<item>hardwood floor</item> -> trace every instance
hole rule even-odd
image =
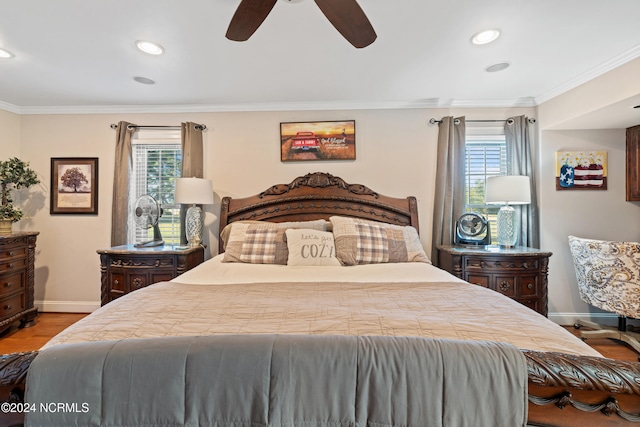
[[[0,354],[37,350],[43,345],[52,337],[70,325],[85,317],[87,313],[39,313],[36,319],[36,324],[28,328],[18,328],[18,322],[0,336]]]
[[[76,322],[86,316],[86,314],[66,313],[40,313],[36,319],[36,323],[33,327],[21,329],[14,325],[14,326],[0,336],[0,354],[36,350],[46,343],[53,336],[68,326]],[[635,351],[625,344],[614,340],[606,339],[590,339],[585,342],[593,347],[604,356],[613,359],[638,362],[638,355]],[[578,337],[580,333],[571,326],[564,327]]]

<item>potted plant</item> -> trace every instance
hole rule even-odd
[[[20,208],[13,205],[13,201],[11,191],[29,187],[40,182],[35,171],[29,168],[29,163],[14,157],[5,161],[0,161],[0,235],[6,235],[11,234],[11,226],[13,222],[16,222],[23,218],[24,214]]]

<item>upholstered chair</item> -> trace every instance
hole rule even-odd
[[[569,236],[569,244],[576,272],[579,294],[582,300],[591,305],[606,311],[618,314],[618,329],[583,320],[577,320],[574,326],[578,328],[584,326],[594,329],[593,331],[581,331],[581,338],[612,338],[625,342],[640,353],[640,334],[627,331],[626,322],[627,317],[634,318],[640,318],[640,243],[605,241],[587,239]]]

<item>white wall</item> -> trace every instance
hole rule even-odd
[[[21,141],[20,130],[21,116],[17,114],[0,109],[0,160],[6,160],[12,157],[20,157],[20,152]]]
[[[427,124],[430,118],[446,115],[466,115],[468,119],[500,119],[519,114],[535,116],[534,109],[490,109],[453,111],[417,109],[382,110],[318,111],[149,114],[27,115],[21,117],[21,155],[44,177],[47,189],[33,196],[31,219],[20,221],[19,226],[24,229],[40,231],[36,257],[36,303],[43,311],[91,311],[99,306],[100,292],[99,260],[96,250],[110,246],[111,206],[115,133],[108,125],[123,120],[142,125],[175,125],[183,121],[193,121],[205,124],[205,176],[213,181],[216,204],[206,208],[209,250],[216,253],[219,205],[222,196],[242,197],[258,193],[274,183],[288,183],[297,176],[316,171],[329,172],[353,183],[362,183],[383,194],[398,197],[413,195],[417,197],[420,216],[421,238],[426,250],[430,253],[432,206],[434,191],[436,146],[438,127]],[[356,119],[357,157],[355,161],[299,162],[281,162],[279,155],[279,123],[289,121]],[[78,215],[49,215],[50,161],[52,157],[99,157],[99,212],[98,216]]]
[[[604,111],[607,107],[638,96],[640,92],[640,59],[637,59],[542,104],[538,108],[540,120],[540,176],[539,180],[541,233],[541,247],[552,252],[549,269],[549,310],[551,319],[562,324],[572,324],[578,316],[605,323],[616,324],[616,315],[605,313],[582,302],[578,296],[576,279],[567,239],[568,235],[607,240],[621,240],[640,241],[640,202],[625,202],[625,129],[576,129],[575,123],[583,123],[583,127],[595,127],[586,118],[593,117],[594,112]],[[555,151],[581,151],[585,150],[596,151],[608,151],[608,182],[606,190],[555,191]],[[637,122],[631,124],[640,124],[640,115]]]
[[[625,202],[625,129],[615,130],[582,130],[542,131],[542,151],[546,154],[542,157],[540,186],[542,187],[540,204],[541,210],[541,242],[545,249],[553,252],[550,262],[549,287],[549,311],[555,314],[554,320],[564,324],[570,324],[578,317],[590,312],[597,321],[615,320],[616,316],[604,316],[602,311],[592,308],[579,299],[575,274],[566,236],[573,235],[594,239],[640,241],[640,203]],[[588,151],[606,151],[608,163],[607,190],[555,191],[555,151]]]

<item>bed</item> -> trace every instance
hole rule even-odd
[[[39,367],[45,355],[74,366],[94,360],[104,370],[104,353],[117,354],[126,362],[150,348],[182,361],[184,347],[215,350],[224,345],[233,357],[224,357],[224,363],[235,363],[247,355],[268,352],[273,361],[285,353],[281,370],[302,376],[326,366],[320,374],[331,393],[352,388],[336,385],[350,377],[356,363],[359,381],[364,381],[364,371],[391,372],[384,364],[402,361],[407,390],[422,389],[424,393],[395,394],[382,403],[371,398],[391,386],[378,378],[353,387],[356,394],[335,399],[357,399],[359,409],[369,405],[373,412],[362,415],[356,410],[331,423],[305,425],[357,425],[375,412],[394,413],[396,418],[378,425],[426,425],[414,414],[409,422],[397,408],[418,408],[429,413],[453,396],[436,395],[419,377],[434,368],[410,365],[409,359],[420,365],[427,354],[437,354],[448,362],[492,364],[498,351],[505,360],[518,359],[509,353],[513,348],[522,359],[507,368],[524,371],[525,395],[518,396],[518,384],[507,384],[515,390],[506,398],[492,394],[493,387],[450,382],[439,387],[465,398],[459,409],[481,414],[487,402],[508,413],[512,406],[523,405],[528,426],[640,425],[640,364],[605,359],[567,331],[537,313],[500,294],[463,281],[431,265],[417,242],[418,218],[416,199],[387,197],[363,185],[352,184],[327,173],[311,173],[245,198],[223,198],[221,206],[219,255],[175,279],[150,286],[113,301],[57,335],[38,352],[3,355],[0,360],[0,385],[13,402],[21,402],[26,391],[43,389],[44,376],[57,369]],[[291,348],[306,349],[305,361],[330,351],[315,367],[298,368],[290,365]],[[274,406],[273,396],[266,396],[269,420],[285,416],[270,410],[289,406],[294,417],[298,409],[291,402]],[[327,392],[311,398],[317,406],[309,411],[335,411],[335,400],[325,401]],[[295,246],[303,258],[311,258],[310,242],[315,242],[313,261],[324,265],[309,265],[309,260],[289,257]],[[275,362],[270,362],[265,377],[281,378]],[[354,244],[353,231],[367,236],[368,245]],[[380,250],[379,230],[384,230],[386,249]],[[250,359],[242,366],[261,366],[261,359]],[[49,386],[49,396],[60,396],[60,387]],[[233,377],[227,387],[247,385]],[[247,425],[289,425],[256,421]],[[332,246],[324,247],[327,234],[331,234]],[[198,378],[208,374],[192,373],[195,388]],[[246,425],[239,423],[212,423],[200,425]],[[161,368],[166,372],[173,361],[165,361]],[[450,419],[442,425],[465,425]],[[105,371],[96,380],[104,387]],[[87,393],[80,387],[73,387],[83,397]],[[10,422],[7,414],[0,413],[6,425]],[[146,360],[142,366],[129,371],[148,369]],[[292,401],[300,403],[299,389]],[[371,348],[375,357],[364,357]],[[227,409],[229,396],[220,405]],[[54,376],[48,381],[66,381]],[[13,414],[19,423],[23,414]],[[87,369],[87,379],[95,369]],[[254,390],[265,385],[250,385]]]

